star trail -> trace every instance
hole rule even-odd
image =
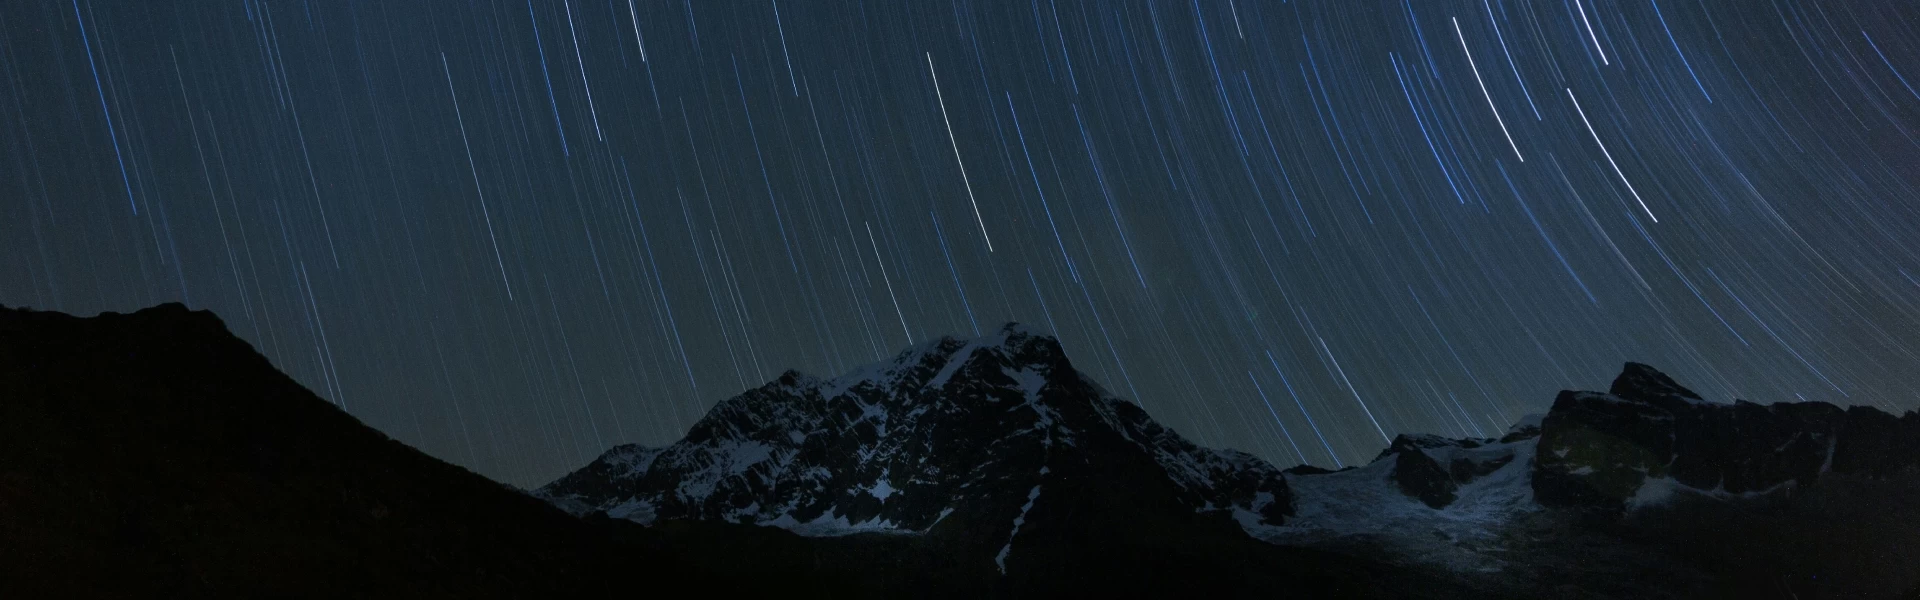
[[[689,0],[258,1],[22,0],[0,7],[0,303],[90,314],[174,301],[219,312],[229,328],[310,389],[400,440],[509,483],[538,485],[618,443],[674,441],[713,403],[793,369],[830,376],[941,335],[970,336],[1016,320],[1055,332],[1079,368],[1199,443],[1244,449],[1280,465],[1364,463],[1395,433],[1493,436],[1564,389],[1600,388],[1626,360],[1653,363],[1713,399],[1818,400],[1908,411],[1920,400],[1920,4],[1823,0],[1643,0],[1258,2],[1021,0],[1003,1],[696,2]]]

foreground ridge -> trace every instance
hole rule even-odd
[[[128,314],[106,313],[91,318],[0,307],[0,541],[0,586],[11,597],[329,597],[398,596],[516,598],[607,593],[623,586],[594,573],[618,567],[636,571],[668,587],[695,582],[728,593],[754,593],[766,588],[658,547],[661,533],[618,531],[579,521],[516,490],[421,453],[371,429],[278,371],[211,313],[165,304]]]

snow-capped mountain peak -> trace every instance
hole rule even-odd
[[[1218,512],[1257,524],[1279,524],[1291,500],[1279,471],[1249,454],[1200,448],[1152,421],[1140,407],[1106,393],[1074,369],[1054,338],[1011,323],[990,335],[971,339],[945,337],[917,344],[889,358],[825,380],[789,370],[772,382],[720,402],[679,441],[662,448],[617,447],[584,468],[538,490],[538,494],[575,513],[600,512],[645,523],[660,519],[712,519],[780,527],[807,535],[833,535],[862,532],[925,533],[957,512],[969,514],[969,522],[1002,522],[1010,547],[1022,525],[1044,511],[1055,485],[1094,485],[1113,477],[1147,480],[1152,490],[1199,512]]]

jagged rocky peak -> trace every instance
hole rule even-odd
[[[1524,416],[1499,438],[1469,438],[1453,439],[1431,434],[1399,434],[1369,465],[1391,464],[1388,475],[1400,492],[1436,510],[1448,507],[1456,501],[1461,488],[1494,473],[1524,457],[1539,434],[1543,414],[1530,414]],[[1311,470],[1288,470],[1291,474],[1304,475],[1332,473],[1323,469]]]
[[[1634,362],[1627,362],[1620,375],[1615,378],[1610,387],[1608,393],[1618,397],[1654,403],[1670,399],[1697,401],[1704,401],[1702,397],[1691,390],[1680,385],[1667,375],[1650,366]]]
[[[1805,487],[1831,472],[1883,477],[1920,471],[1920,417],[1910,412],[1899,418],[1869,407],[1842,408],[1823,402],[1759,404],[1737,400],[1730,404],[1707,401],[1650,366],[1629,362],[1607,393],[1562,391],[1541,426],[1539,453],[1534,465],[1533,486],[1539,502],[1553,506],[1583,506],[1619,510],[1663,502],[1677,493],[1725,498],[1763,496]]]
[[[892,357],[827,380],[790,370],[767,384],[720,402],[679,441],[661,448],[619,447],[535,493],[575,513],[601,512],[646,523],[661,519],[707,519],[775,526],[814,536],[864,532],[924,533],[959,511],[970,524],[989,518],[1016,532],[1035,507],[1063,497],[1062,486],[1127,486],[1131,492],[1180,504],[1188,512],[1222,512],[1256,523],[1279,523],[1291,506],[1284,479],[1275,468],[1245,453],[1200,448],[1152,421],[1140,407],[1111,395],[1075,370],[1055,339],[1016,323],[974,339],[941,338],[917,344]]]
[[[1399,434],[1372,462],[1392,461],[1391,477],[1401,492],[1435,509],[1445,508],[1457,499],[1456,491],[1461,487],[1490,474],[1513,462],[1521,452],[1515,445],[1529,442],[1538,435],[1538,428],[1523,421],[1501,438],[1475,438],[1451,439],[1429,434]]]
[[[620,482],[642,478],[663,449],[644,446],[640,444],[625,444],[609,449],[588,465],[566,476],[567,493],[559,496],[542,496],[563,510],[577,516],[585,515],[603,508],[588,503],[585,499],[591,498],[616,496],[621,493]],[[619,514],[617,518],[639,517],[643,521],[651,518],[639,515]],[[551,484],[540,491],[551,488]]]
[[[1010,323],[992,335],[971,339],[943,337],[911,346],[889,360],[870,364],[828,380],[790,369],[766,384],[719,403],[689,430],[688,440],[697,441],[719,437],[735,437],[766,428],[783,429],[792,434],[803,434],[834,418],[850,424],[864,424],[883,436],[896,410],[945,401],[961,401],[948,409],[971,409],[1009,399],[1007,393],[951,394],[946,386],[1019,389],[1015,375],[1044,379],[1058,369],[1071,370],[1055,338],[1039,334],[1019,323]],[[862,400],[858,402],[835,402],[842,398]]]

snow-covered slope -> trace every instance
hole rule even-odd
[[[1501,438],[1450,440],[1432,436],[1399,436],[1391,447],[1368,465],[1328,473],[1292,472],[1286,476],[1294,497],[1295,517],[1281,526],[1248,526],[1255,537],[1279,544],[1320,546],[1393,554],[1392,558],[1436,565],[1459,571],[1493,571],[1502,568],[1499,539],[1511,521],[1541,508],[1533,501],[1530,472],[1539,430],[1537,415],[1527,418]]]

